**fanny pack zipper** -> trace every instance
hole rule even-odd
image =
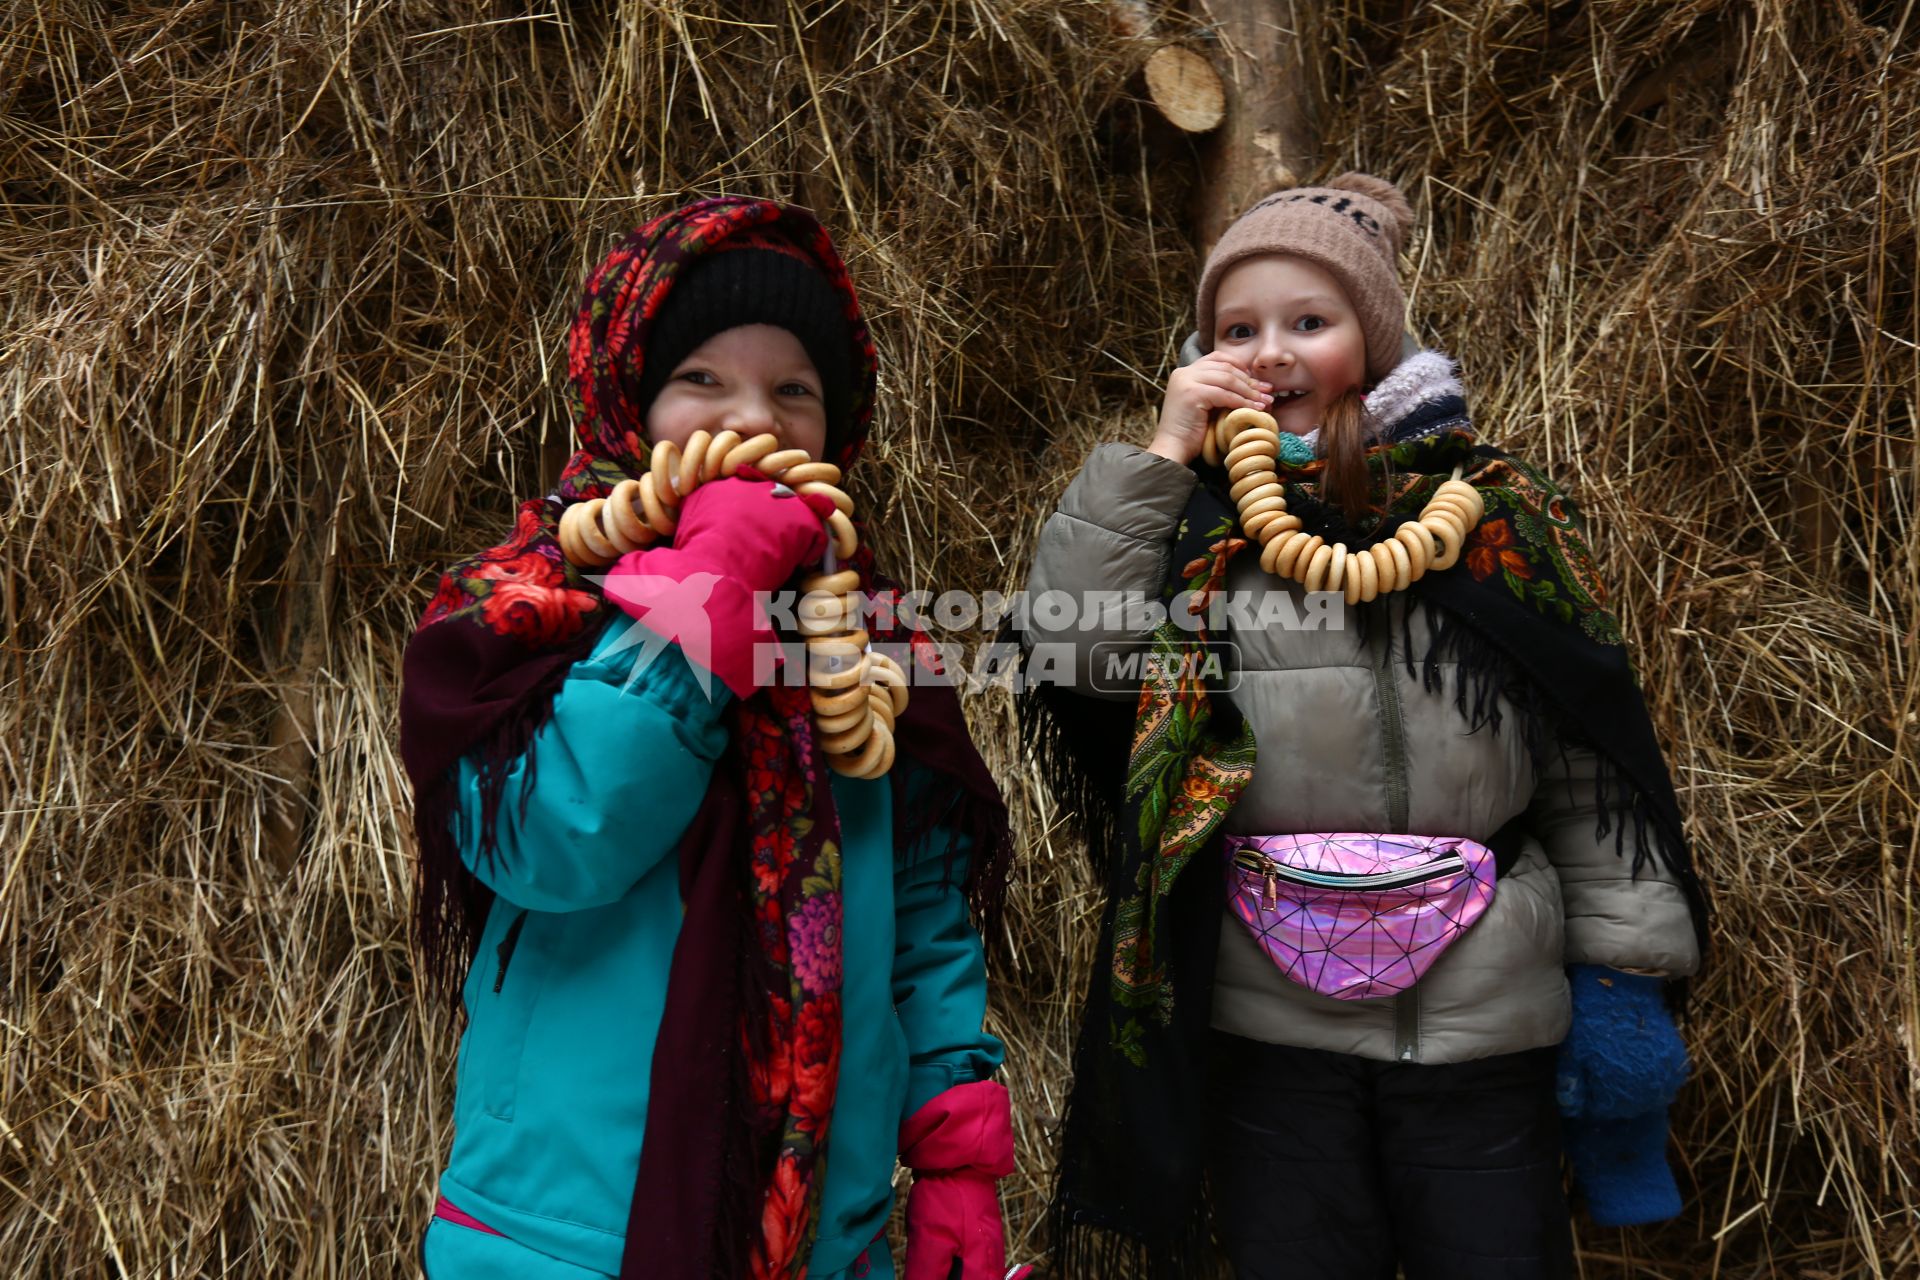
[[[1458,853],[1444,855],[1418,867],[1405,870],[1361,875],[1313,872],[1281,865],[1256,852],[1242,850],[1233,856],[1238,869],[1262,876],[1267,882],[1263,897],[1271,907],[1277,896],[1277,884],[1282,881],[1308,887],[1342,889],[1384,889],[1409,886],[1434,878],[1467,870],[1465,861]]]

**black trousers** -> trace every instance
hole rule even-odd
[[[1209,1179],[1219,1238],[1240,1280],[1393,1280],[1398,1263],[1408,1280],[1560,1280],[1573,1274],[1570,1216],[1562,1185],[1559,1119],[1553,1093],[1555,1050],[1544,1049],[1457,1064],[1429,1065],[1378,1062],[1347,1055],[1264,1044],[1216,1032],[1210,1088]]]

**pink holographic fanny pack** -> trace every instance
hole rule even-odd
[[[1353,833],[1311,833],[1260,837],[1227,835],[1227,875],[1231,909],[1287,977],[1318,993],[1347,1001],[1391,997],[1413,986],[1449,946],[1479,919],[1493,898],[1497,873],[1494,850],[1465,838]]]

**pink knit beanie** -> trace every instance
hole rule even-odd
[[[1252,206],[1229,227],[1207,259],[1200,282],[1196,307],[1200,347],[1208,351],[1213,347],[1215,298],[1221,278],[1234,263],[1260,254],[1288,254],[1314,261],[1336,277],[1353,303],[1366,335],[1368,377],[1381,378],[1399,362],[1407,302],[1398,277],[1397,255],[1414,221],[1411,207],[1397,186],[1384,179],[1360,173],[1345,173],[1321,187],[1290,188],[1269,195]]]

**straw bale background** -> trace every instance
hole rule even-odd
[[[493,537],[566,450],[559,356],[578,278],[621,230],[687,194],[744,190],[821,208],[846,248],[884,350],[884,412],[859,488],[893,562],[933,589],[1017,586],[1039,519],[1093,441],[1144,432],[1191,296],[1193,145],[1147,120],[1137,100],[1139,6],[1071,0],[537,4],[13,1],[0,25],[0,474],[5,630],[0,755],[0,1273],[32,1277],[405,1275],[448,1135],[453,1023],[414,984],[403,930],[410,868],[394,742],[397,653],[441,563]],[[1297,21],[1324,94],[1322,171],[1357,163],[1405,181],[1424,219],[1410,256],[1420,332],[1461,356],[1486,430],[1557,467],[1590,508],[1719,905],[1719,958],[1691,1034],[1700,1070],[1676,1121],[1690,1215],[1658,1232],[1583,1234],[1587,1276],[1920,1275],[1920,971],[1916,967],[1915,409],[1920,333],[1914,302],[1920,143],[1911,0],[1326,0]],[[971,704],[1028,836],[992,1018],[1011,1043],[1025,1167],[1009,1199],[1015,1238],[1030,1253],[1095,899],[1058,814],[1011,748],[1003,696]],[[1160,16],[1162,33],[1205,36],[1201,3]]]

